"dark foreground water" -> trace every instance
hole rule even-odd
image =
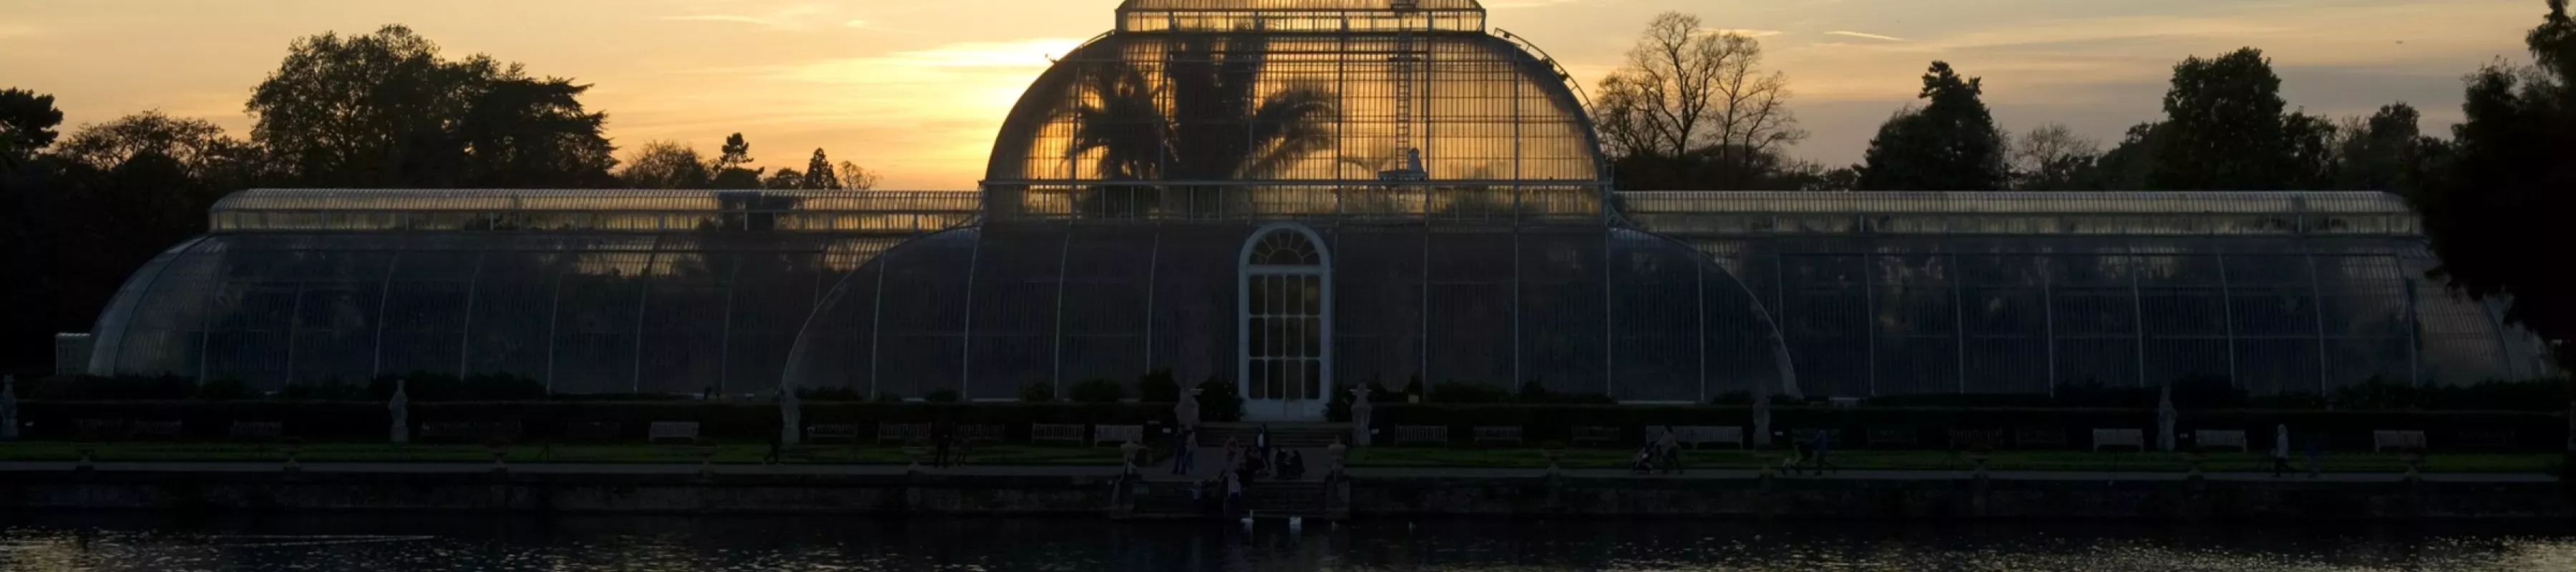
[[[795,570],[840,571],[917,570],[975,571],[1227,570],[1472,571],[1552,572],[1581,570],[1876,571],[2266,571],[2283,570],[2576,571],[2576,525],[2346,527],[2308,526],[2175,527],[2070,523],[1897,525],[1708,523],[1669,521],[1378,521],[1291,531],[1271,522],[1251,533],[1173,524],[1122,524],[1093,519],[959,519],[895,520],[753,517],[523,517],[363,515],[193,519],[114,513],[0,514],[0,571],[600,571]]]

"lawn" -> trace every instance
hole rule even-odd
[[[2016,451],[1990,453],[1987,466],[1993,470],[2074,471],[2187,471],[2189,465],[2180,454],[2159,453],[2060,451]],[[1471,449],[1373,448],[1355,452],[1350,460],[1353,467],[1474,467],[1541,468],[1547,464],[1541,452],[1534,449]],[[2558,454],[2458,453],[2428,455],[2421,468],[2425,471],[2454,472],[2552,472],[2563,459]],[[1837,451],[1830,458],[1843,469],[1935,470],[1972,468],[1966,458],[1942,451]],[[2406,469],[2401,455],[2392,454],[2339,453],[2326,456],[2323,464],[2327,472],[2394,472]],[[1751,451],[1723,449],[1685,452],[1683,459],[1685,467],[1711,469],[1752,469],[1759,462]],[[1630,451],[1575,449],[1566,451],[1560,463],[1565,468],[1627,468]],[[2270,459],[2262,454],[2218,453],[2205,456],[2202,466],[2205,471],[2270,471]],[[1779,454],[1770,455],[1771,463],[1781,462]],[[2304,470],[2304,459],[2293,463]]]
[[[699,463],[706,450],[694,445],[604,444],[521,444],[507,448],[507,460],[516,463],[545,462],[585,463]],[[91,457],[97,461],[282,461],[287,457],[283,445],[227,443],[109,443],[95,445]],[[491,461],[491,450],[481,445],[422,444],[318,443],[301,445],[299,459],[308,462],[382,462]],[[1110,465],[1117,461],[1117,449],[1086,447],[997,445],[973,448],[966,462],[987,465]],[[835,445],[790,447],[780,453],[787,463],[903,464],[909,459],[899,447]],[[78,444],[40,441],[0,443],[0,461],[67,461],[79,459]],[[769,446],[748,444],[715,446],[711,460],[720,463],[758,463],[768,456]]]
[[[1992,470],[2185,471],[2188,467],[2181,454],[2160,453],[2062,451],[2015,451],[1990,454],[1988,464]],[[1392,448],[1353,449],[1350,464],[1355,467],[1429,467],[1542,468],[1547,463],[1538,449]],[[705,450],[693,445],[611,444],[521,444],[507,449],[512,463],[697,463]],[[106,461],[284,461],[282,445],[230,443],[109,443],[94,445],[93,460]],[[318,443],[300,446],[302,461],[406,462],[411,461],[485,462],[491,460],[489,449],[479,445],[444,444]],[[1116,463],[1115,448],[1062,446],[996,445],[973,448],[967,463],[983,465],[1106,466]],[[2428,455],[2421,469],[2436,472],[2551,472],[2563,458],[2552,453],[2447,453]],[[1836,451],[1831,459],[1843,469],[1949,470],[1970,468],[1965,458],[1941,451],[1855,451]],[[909,461],[902,448],[870,445],[792,446],[781,453],[786,464],[901,464]],[[0,461],[76,461],[79,446],[67,441],[0,442]],[[2327,472],[2393,472],[2405,469],[2401,456],[2393,454],[2339,453],[2325,457]],[[1734,448],[1685,452],[1685,466],[1702,469],[1752,469],[1758,464],[1754,453]],[[1561,462],[1567,468],[1626,468],[1629,451],[1598,449],[1567,450]],[[2207,471],[2269,471],[2269,459],[2260,454],[2223,453],[2207,455],[2202,466]],[[769,453],[767,445],[746,444],[716,446],[712,460],[719,463],[760,463]]]

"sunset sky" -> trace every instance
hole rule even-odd
[[[584,102],[610,114],[609,134],[623,149],[668,138],[711,152],[727,133],[744,132],[762,166],[800,166],[815,146],[882,172],[888,188],[969,188],[978,180],[999,120],[1047,60],[1112,27],[1116,0],[0,0],[0,85],[56,95],[71,127],[150,109],[213,121],[244,137],[251,122],[242,105],[296,37],[331,31],[363,34],[389,22],[409,25],[456,57],[478,52],[525,64],[531,73],[596,84]],[[2525,62],[2521,39],[2546,10],[2541,0],[1487,0],[1492,26],[1526,37],[1551,53],[1589,86],[1610,70],[1653,14],[1674,10],[1697,13],[1711,25],[1761,37],[1771,67],[1788,72],[1797,95],[1793,108],[1812,137],[1792,153],[1831,165],[1857,161],[1880,120],[1915,96],[1923,66],[1938,58],[1985,80],[1986,100],[2009,132],[2054,120],[2098,139],[2114,140],[2125,126],[2154,118],[2173,63],[2251,45],[2272,56],[2292,106],[2336,116],[2357,115],[2400,99],[2425,110],[2428,131],[2443,132],[2459,118],[2460,76],[2500,56]]]

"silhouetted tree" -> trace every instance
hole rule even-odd
[[[810,159],[806,171],[802,174],[801,188],[822,190],[841,189],[842,185],[836,173],[834,164],[829,161],[824,150],[818,147]]]
[[[1592,111],[1606,151],[1619,164],[1622,187],[1642,190],[1671,188],[1742,189],[1768,184],[1773,173],[1759,167],[1782,164],[1780,152],[1805,137],[1787,105],[1791,95],[1785,74],[1761,69],[1762,49],[1758,40],[1736,33],[1707,33],[1698,17],[1676,12],[1658,15],[1628,53],[1625,65],[1603,80]],[[1632,176],[1649,185],[1641,187],[1626,180]]]
[[[1935,61],[1923,77],[1920,98],[1930,101],[1925,107],[1901,110],[1883,125],[1868,149],[1859,184],[1865,190],[1940,191],[1993,190],[2006,188],[2005,138],[1995,126],[1989,110],[1981,101],[1982,79],[1961,77],[1945,62]]]
[[[2342,190],[2372,190],[2411,194],[2420,189],[2425,161],[2445,145],[2444,141],[2423,136],[2419,126],[2421,113],[2406,103],[2398,102],[2381,108],[2370,117],[2354,121],[2343,129],[2333,187]]]
[[[604,116],[585,112],[575,99],[585,88],[560,79],[531,80],[516,63],[505,65],[481,54],[452,62],[441,57],[437,45],[400,25],[388,25],[369,35],[345,37],[332,33],[298,39],[278,68],[256,88],[247,108],[257,119],[251,139],[271,154],[292,184],[307,186],[382,187],[521,186],[582,186],[607,183],[610,147],[599,131]]]
[[[618,176],[623,185],[634,188],[653,189],[702,189],[711,187],[712,175],[705,160],[693,148],[671,141],[653,141],[647,143],[626,162],[626,167]]]
[[[2101,144],[2076,134],[2064,124],[2048,123],[2033,128],[2010,145],[2009,158],[2014,189],[2026,191],[2059,191],[2102,190],[2101,175],[2097,163],[2102,157]]]
[[[2567,0],[2548,0],[2549,14],[2525,38],[2536,64],[2526,67],[2495,63],[2466,78],[2465,122],[2455,126],[2451,157],[2430,163],[2427,190],[2411,195],[2441,265],[2435,272],[2453,288],[2480,299],[2501,298],[2507,302],[2506,318],[2525,326],[2548,342],[2561,366],[2576,367],[2576,346],[2568,342],[2576,333],[2576,276],[2561,264],[2533,259],[2567,242],[2560,225],[2576,208],[2576,103],[2576,22],[2567,14]]]
[[[52,144],[58,135],[53,129],[63,121],[63,114],[54,107],[54,96],[13,88],[0,91],[0,168],[8,168],[32,159],[36,152]]]
[[[542,80],[511,78],[494,81],[474,101],[458,127],[467,153],[468,185],[483,187],[512,188],[550,187],[585,188],[612,186],[616,179],[608,173],[616,163],[610,141],[602,135],[605,113],[586,113],[577,97],[591,87],[553,78]]]
[[[762,177],[766,169],[753,169],[748,166],[755,160],[748,155],[750,147],[741,132],[729,135],[721,148],[721,155],[714,161],[711,187],[718,189],[757,189],[764,188]]]
[[[2100,190],[2123,191],[2146,190],[2151,188],[2148,182],[2151,172],[2161,164],[2163,151],[2172,131],[2164,122],[2148,122],[2134,125],[2126,131],[2120,144],[2103,154],[2096,164],[2096,188]]]
[[[2278,94],[2281,82],[2260,50],[2247,47],[2212,59],[2192,57],[2177,65],[2164,104],[2167,117],[2145,183],[2158,190],[2283,190],[2317,185],[2324,175],[2333,129],[2330,123],[2302,114],[2283,114],[2286,103]]]
[[[838,165],[838,180],[841,184],[841,188],[853,190],[872,190],[878,185],[879,181],[878,175],[852,162],[844,161]]]
[[[762,188],[776,190],[789,190],[804,189],[807,179],[805,175],[792,168],[780,168],[769,173],[762,183]]]

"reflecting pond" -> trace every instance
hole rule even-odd
[[[2447,571],[2576,570],[2576,525],[2422,525],[2362,527],[2319,524],[2205,526],[2062,523],[1943,523],[1893,524],[1544,520],[1378,520],[1292,529],[1271,521],[1249,532],[1226,526],[1176,523],[1114,523],[1092,518],[1044,519],[747,517],[560,517],[391,514],[188,518],[128,513],[0,514],[0,571],[640,571],[1119,570],[1571,571],[1578,570],[2151,571],[2404,570]]]

